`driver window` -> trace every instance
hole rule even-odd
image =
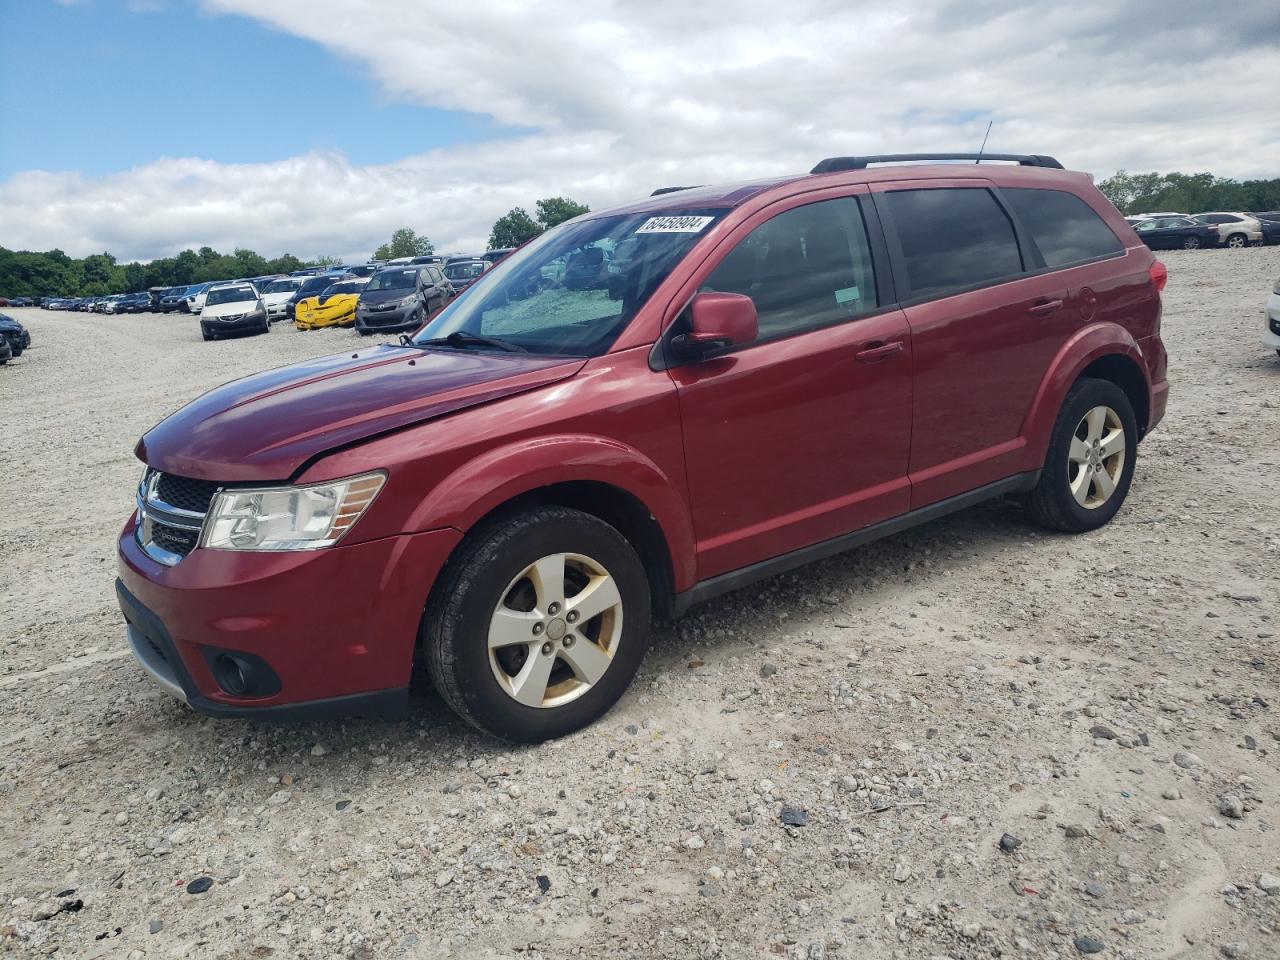
[[[783,337],[842,322],[879,307],[865,224],[856,198],[844,197],[796,207],[775,216],[744,237],[707,278],[700,290],[737,293],[751,297],[756,306],[760,341]]]

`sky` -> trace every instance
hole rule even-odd
[[[825,155],[975,150],[992,122],[988,152],[1051,153],[1069,167],[1104,177],[1119,169],[1198,172],[1243,178],[1280,176],[1280,10],[1275,1],[1091,0],[1046,4],[1012,0],[698,0],[491,0],[482,4],[401,0],[0,0],[0,246],[144,260],[202,246],[363,260],[399,226],[411,226],[448,252],[483,249],[492,222],[509,209],[561,194],[602,209],[674,183],[714,183],[804,172]]]

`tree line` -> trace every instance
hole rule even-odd
[[[232,255],[222,254],[207,246],[197,251],[187,249],[172,257],[157,259],[145,264],[137,262],[122,264],[110,253],[93,254],[83,258],[72,258],[58,248],[45,252],[15,251],[0,247],[0,296],[93,296],[142,291],[152,287],[173,287],[205,282],[290,272],[311,265],[325,265],[338,262],[334,257],[317,257],[306,263],[290,253],[269,260],[249,249],[237,248]]]
[[[1098,184],[1099,189],[1125,214],[1170,211],[1192,214],[1207,211],[1267,211],[1280,210],[1280,178],[1238,181],[1233,179],[1217,177],[1209,173],[1132,173],[1122,170]]]

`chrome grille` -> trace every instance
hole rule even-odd
[[[195,480],[148,469],[137,494],[138,522],[135,535],[140,546],[152,559],[169,566],[175,566],[197,546],[205,518],[218,485],[208,481]]]

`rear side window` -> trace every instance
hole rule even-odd
[[[756,306],[760,340],[768,340],[838,323],[877,308],[878,302],[866,230],[857,200],[846,196],[789,209],[760,225],[738,243],[705,281],[701,290],[737,293],[751,297]]]
[[[952,291],[981,286],[1017,276],[1023,272],[1023,265],[1012,223],[988,189],[967,187],[893,191],[884,195],[901,245],[912,296],[940,296]]]
[[[1082,199],[1066,191],[1029,188],[1010,188],[1001,190],[1018,219],[1030,234],[1047,267],[1056,268],[1123,253],[1123,245],[1099,215]],[[1177,225],[1176,218],[1163,218],[1156,223],[1159,228]]]

